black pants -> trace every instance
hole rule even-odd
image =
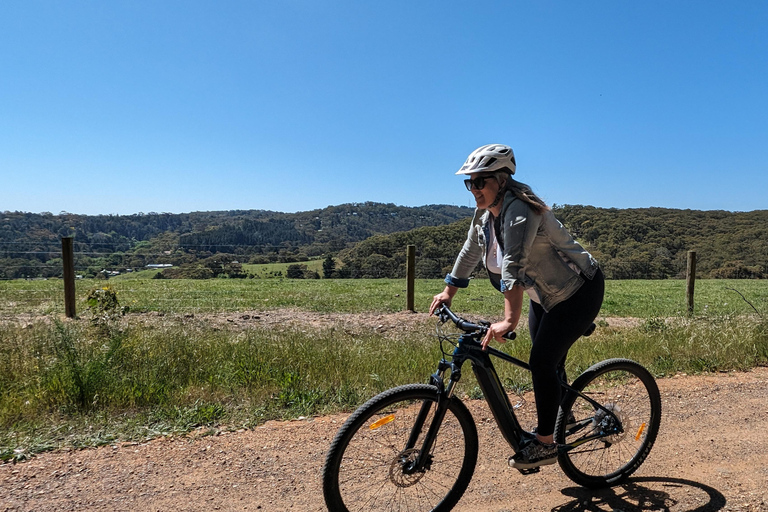
[[[529,362],[531,370],[538,420],[537,433],[543,436],[552,435],[555,424],[561,398],[560,378],[565,378],[564,364],[568,351],[573,344],[587,329],[595,319],[602,304],[604,293],[604,275],[599,269],[592,281],[584,277],[584,283],[575,294],[546,312],[540,304],[531,301],[529,312],[529,328],[532,341],[532,345]]]

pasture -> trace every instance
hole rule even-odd
[[[424,313],[433,294],[443,289],[441,280],[416,281],[416,314],[403,313],[406,287],[403,280],[355,280],[221,279],[208,281],[117,279],[77,281],[79,320],[63,320],[62,281],[0,281],[0,458],[19,461],[36,452],[63,447],[79,447],[183,433],[200,428],[207,430],[249,428],[273,418],[288,418],[349,410],[376,393],[397,384],[426,381],[440,356],[434,320]],[[697,281],[694,315],[686,315],[684,281],[609,281],[597,333],[573,346],[567,365],[572,377],[599,359],[621,356],[638,360],[657,375],[743,370],[768,363],[768,323],[765,319],[768,284],[764,281],[716,281]],[[499,317],[501,299],[486,281],[478,280],[457,295],[452,308],[470,319]],[[85,299],[91,291],[106,287],[115,292],[120,304],[129,308],[125,315],[89,310]],[[528,376],[507,368],[499,373],[511,393],[531,388]],[[518,340],[502,348],[525,360],[530,342],[523,326]],[[479,392],[469,373],[460,392],[474,398]]]
[[[79,312],[88,291],[108,285],[117,292],[121,305],[126,305],[134,312],[156,312],[174,314],[232,312],[290,307],[314,312],[359,313],[363,312],[386,313],[401,311],[405,308],[405,281],[401,279],[334,279],[328,280],[258,279],[161,280],[135,278],[130,274],[107,280],[84,279],[76,281]],[[685,316],[686,312],[685,297],[685,280],[609,280],[606,284],[606,296],[600,316],[646,318]],[[768,280],[698,280],[695,286],[695,316],[716,316],[751,314],[755,312],[742,295],[758,310],[765,311],[768,300]],[[20,280],[0,281],[0,317],[27,314],[38,316],[56,316],[64,313],[62,280]],[[456,296],[455,309],[467,314],[493,316],[499,313],[499,296],[487,281],[479,278]],[[432,297],[444,287],[442,280],[416,280],[415,301],[417,311],[425,311]]]

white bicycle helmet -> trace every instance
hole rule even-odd
[[[464,164],[456,174],[459,175],[467,175],[484,172],[492,172],[505,169],[511,174],[515,174],[516,168],[515,158],[512,148],[506,145],[498,144],[491,144],[480,147],[471,153]]]

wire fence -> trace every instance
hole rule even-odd
[[[316,291],[318,304],[326,300],[320,280],[387,279],[404,279],[407,275],[406,248],[389,258],[379,255],[352,261],[347,265],[333,258],[330,268],[323,257],[310,260],[290,253],[264,255],[257,252],[272,246],[230,245],[231,250],[251,253],[242,258],[242,262],[233,260],[242,270],[235,279],[225,273],[220,276],[229,279],[157,279],[157,274],[179,269],[186,264],[191,267],[200,264],[199,255],[191,252],[205,246],[193,245],[174,245],[166,250],[141,252],[108,252],[115,249],[115,244],[96,244],[72,243],[75,281],[75,303],[79,314],[86,306],[85,301],[90,290],[108,286],[119,292],[121,303],[134,311],[189,313],[220,311],[236,311],[294,305],[291,300],[282,298],[282,281],[288,279],[297,283],[287,286]],[[64,260],[61,247],[57,241],[44,244],[0,242],[0,316],[62,314],[65,310],[65,280],[63,276]],[[440,261],[419,256],[415,263],[414,278],[434,278],[444,276]],[[253,286],[254,280],[275,282],[275,286]],[[309,281],[318,281],[317,285],[310,285]],[[151,278],[151,287],[145,282]]]
[[[203,314],[231,314],[236,321],[255,312],[279,309],[298,309],[320,312],[395,312],[407,309],[407,284],[405,279],[319,279],[315,280],[269,279],[214,279],[200,280],[178,279],[148,280],[114,278],[108,280],[82,279],[75,282],[75,300],[78,317],[88,316],[87,298],[91,291],[107,287],[116,293],[121,307],[127,307],[127,314],[142,313],[157,315],[182,315],[196,318]],[[63,317],[65,313],[64,282],[62,278],[32,280],[0,280],[0,322],[31,319],[43,316]],[[419,280],[416,286],[416,302],[419,310],[424,311],[434,294],[443,289],[440,279],[429,282]]]

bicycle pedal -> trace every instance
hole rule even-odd
[[[528,475],[540,472],[541,468],[542,467],[538,466],[537,467],[525,469],[516,468],[520,473],[524,475]]]

